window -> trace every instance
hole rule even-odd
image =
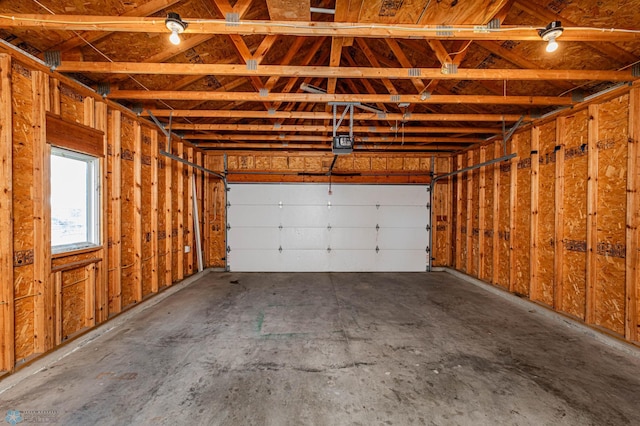
[[[51,230],[52,252],[57,253],[100,245],[99,218],[99,158],[56,147],[51,148]]]

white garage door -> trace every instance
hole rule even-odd
[[[230,184],[228,195],[228,267],[233,271],[426,271],[430,223],[429,187],[425,186],[377,185],[333,185],[331,195],[327,184]]]

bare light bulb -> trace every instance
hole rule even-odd
[[[181,41],[180,37],[178,33],[178,32],[177,28],[176,30],[173,30],[169,38],[170,42],[175,45],[179,45]]]
[[[558,44],[553,36],[552,38],[550,38],[546,47],[546,52],[550,53],[555,52],[558,48]]]

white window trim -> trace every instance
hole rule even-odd
[[[68,244],[63,244],[51,247],[52,254],[56,254],[100,246],[101,242],[100,221],[100,158],[90,155],[63,148],[51,146],[51,156],[59,156],[86,162],[89,167],[89,173],[87,173],[87,188],[92,188],[87,193],[87,206],[91,215],[91,222],[88,228],[88,241]]]

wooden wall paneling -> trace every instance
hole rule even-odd
[[[629,129],[627,175],[627,192],[626,261],[625,338],[634,341],[638,341],[640,323],[639,322],[640,315],[638,311],[640,304],[638,300],[640,296],[639,286],[640,276],[640,198],[639,194],[640,186],[640,88],[636,87],[630,90],[629,113]]]
[[[203,177],[204,173],[198,170],[194,170],[196,177],[196,194],[193,195],[197,198],[198,214],[198,224],[200,232],[200,246],[203,251],[205,246],[202,237],[204,234],[204,218],[205,220],[204,211],[204,186]],[[195,152],[195,163],[203,167],[204,167],[204,160],[203,153],[199,150]],[[202,259],[202,265],[197,265],[197,261],[195,267],[196,269],[201,266],[203,269],[206,268],[206,264],[204,252],[201,253]],[[195,258],[197,259],[197,252]]]
[[[49,92],[51,101],[50,102],[51,106],[50,111],[56,115],[60,115],[61,109],[60,86],[60,81],[55,78],[51,78],[49,86],[50,88]]]
[[[134,121],[134,150],[133,167],[134,171],[133,176],[134,180],[128,184],[133,183],[134,195],[133,222],[134,228],[129,236],[134,240],[132,245],[134,252],[134,270],[132,283],[134,290],[134,304],[139,302],[144,298],[142,282],[142,242],[143,238],[142,231],[142,127],[139,121]]]
[[[471,274],[476,277],[479,277],[480,261],[481,260],[479,254],[480,250],[479,239],[481,225],[479,215],[480,197],[479,199],[480,185],[480,172],[483,168],[476,169],[469,173],[472,180],[470,199],[471,201],[470,213],[471,221],[470,233],[471,237]],[[470,156],[469,165],[473,165],[479,163],[480,152],[480,148],[469,152]]]
[[[447,227],[445,244],[447,248],[444,261],[447,267],[453,266],[454,247],[453,238],[453,199],[454,191],[453,178],[448,178],[445,196],[446,216],[447,220],[446,225]],[[449,157],[442,161],[446,163],[445,173],[449,173],[453,171],[454,159],[453,157]]]
[[[530,190],[531,197],[530,214],[530,251],[529,260],[530,264],[529,297],[536,301],[541,299],[541,292],[539,287],[538,272],[538,230],[539,216],[538,212],[539,204],[539,171],[540,128],[534,125],[531,131],[531,168],[530,175],[531,179]]]
[[[15,341],[14,350],[16,363],[26,359],[34,353],[34,303],[35,289],[34,272],[35,266],[33,262],[34,227],[33,216],[34,210],[32,192],[33,185],[34,131],[32,118],[33,112],[33,73],[14,59],[11,63],[12,105],[13,119],[8,122],[12,123],[13,143],[12,157],[13,217],[14,253],[12,257],[14,281],[14,335]]]
[[[141,133],[141,220],[141,278],[142,298],[146,298],[153,293],[153,268],[152,264],[154,256],[152,248],[153,233],[152,220],[152,212],[153,208],[152,195],[153,190],[152,169],[151,135],[154,131],[146,126],[141,126]]]
[[[462,258],[464,247],[462,230],[463,226],[463,211],[462,207],[463,199],[463,174],[459,174],[455,175],[456,189],[456,218],[455,241],[456,252],[455,261],[455,268],[458,270],[463,270],[463,258]],[[462,155],[456,155],[456,170],[462,169]]]
[[[100,160],[100,178],[101,182],[100,189],[100,240],[102,248],[100,255],[103,260],[97,266],[96,309],[96,320],[99,324],[108,318],[108,279],[107,272],[109,263],[108,258],[110,254],[108,247],[108,241],[109,235],[107,214],[108,214],[109,197],[107,180],[108,168],[108,160],[107,156],[108,148],[108,108],[105,102],[97,102],[95,106],[95,127],[104,132],[103,141],[103,151],[105,154]]]
[[[186,224],[184,232],[184,237],[183,246],[189,247],[188,251],[185,255],[185,270],[184,275],[187,276],[192,275],[194,271],[194,260],[195,242],[193,202],[193,186],[191,182],[194,168],[187,166],[183,177],[183,186],[187,191],[187,195],[184,201],[186,204],[184,208],[185,213],[184,220]],[[187,147],[185,153],[188,161],[192,163],[194,162],[194,157],[193,148]]]
[[[180,162],[174,162],[174,166],[176,171],[174,175],[176,182],[175,192],[176,198],[174,215],[176,216],[176,229],[174,248],[174,253],[176,256],[174,278],[177,281],[183,280],[184,274],[184,211],[185,200],[184,193],[184,164]],[[184,145],[181,143],[175,143],[176,155],[183,158],[184,150]]]
[[[150,237],[151,251],[151,281],[150,285],[152,294],[159,292],[159,277],[158,238],[158,234],[159,226],[158,222],[159,202],[159,189],[160,183],[158,169],[158,133],[155,129],[149,132],[151,155],[150,153],[151,181],[151,195],[150,199],[151,203],[151,217],[150,221],[151,225],[151,233]]]
[[[168,170],[166,163],[167,158],[159,154],[160,147],[159,143],[160,135],[156,132],[154,151],[158,154],[156,155],[157,169],[157,184],[158,207],[157,222],[157,249],[158,291],[163,288],[168,284],[166,279],[167,263],[167,254],[166,250],[167,234],[166,230],[167,218],[167,200],[166,196],[167,190],[167,179],[166,174]]]
[[[467,181],[466,190],[467,188],[466,197],[466,207],[465,211],[466,227],[466,273],[472,275],[473,273],[473,261],[474,257],[473,248],[473,220],[474,216],[473,205],[473,198],[474,182],[473,171],[465,173]],[[473,151],[469,151],[466,156],[467,162],[467,166],[473,165]]]
[[[532,147],[532,131],[525,131],[515,136],[519,160],[517,164],[517,183],[515,187],[517,204],[515,225],[512,229],[511,239],[514,246],[514,261],[512,265],[515,277],[514,292],[528,297],[530,293],[531,265],[531,235],[532,189],[531,166],[539,160],[531,155]]]
[[[555,198],[554,202],[555,206],[554,229],[553,290],[553,308],[557,310],[564,311],[563,307],[564,273],[563,267],[564,265],[564,162],[566,126],[565,125],[566,117],[559,117],[556,121],[556,128],[555,169],[555,190],[554,194]]]
[[[96,323],[96,305],[95,301],[96,297],[96,273],[97,271],[95,263],[91,263],[84,268],[85,278],[85,283],[84,296],[85,306],[83,318],[84,318],[84,327],[93,327]]]
[[[438,181],[435,187],[432,206],[433,210],[433,220],[432,227],[434,246],[432,254],[434,258],[433,263],[434,266],[452,266],[451,261],[451,250],[452,246],[451,235],[451,219],[452,201],[451,196],[453,189],[452,185],[453,177],[447,179]],[[435,164],[437,175],[447,174],[451,171],[451,158],[435,158]]]
[[[493,202],[491,206],[493,213],[491,225],[492,231],[491,239],[492,251],[492,268],[491,283],[495,285],[501,285],[500,274],[500,261],[501,257],[500,242],[499,236],[501,232],[500,219],[502,216],[507,217],[506,212],[501,207],[501,162],[494,165],[491,172],[493,173]],[[502,154],[502,144],[497,140],[493,145],[493,152],[494,158],[499,158]]]
[[[165,261],[165,277],[164,284],[169,287],[173,282],[173,273],[174,269],[173,264],[174,259],[173,250],[173,242],[174,240],[172,231],[173,225],[173,178],[175,163],[166,157],[163,157],[165,178],[165,213],[164,217],[165,225],[165,239],[164,243]]]
[[[556,161],[556,119],[539,126],[538,164],[537,229],[537,239],[535,264],[537,292],[537,300],[549,306],[553,306],[554,296],[555,215]]]
[[[139,301],[138,297],[139,276],[137,272],[139,257],[137,238],[136,237],[139,233],[136,209],[136,195],[138,191],[136,187],[135,142],[135,129],[134,122],[128,115],[122,115],[121,122],[121,204],[121,268],[122,276],[121,280],[122,302],[122,308],[127,307]]]
[[[13,135],[12,126],[7,124],[12,122],[13,110],[12,106],[11,57],[6,54],[0,54],[0,123],[4,123],[0,128],[0,275],[2,279],[0,283],[0,371],[12,371],[15,362],[14,295],[14,286],[13,255],[14,251],[13,214],[13,174],[12,170],[13,150]]]
[[[517,276],[516,271],[516,247],[515,238],[517,234],[518,202],[518,170],[522,153],[518,153],[518,149],[515,141],[520,135],[515,135],[510,142],[512,153],[517,153],[518,155],[510,160],[508,169],[509,183],[509,229],[504,237],[508,242],[508,257],[509,261],[508,280],[508,288],[510,292],[516,292],[516,287],[515,285]]]
[[[626,258],[627,173],[629,109],[629,95],[626,94],[599,105],[599,123],[597,148],[598,152],[598,210],[596,259],[597,281],[595,303],[595,323],[622,335],[625,333],[625,292]]]
[[[486,280],[486,274],[487,270],[485,262],[487,255],[485,244],[485,236],[486,224],[485,222],[487,214],[486,209],[486,196],[487,198],[486,181],[487,167],[481,167],[478,171],[478,205],[477,203],[478,218],[477,227],[474,227],[474,237],[476,236],[478,242],[477,261],[478,265],[477,268],[478,278],[482,280]],[[486,161],[486,146],[482,146],[478,151],[479,157],[478,162],[481,163]]]
[[[55,314],[54,317],[55,321],[54,340],[56,346],[61,344],[63,340],[63,320],[62,293],[62,271],[56,271],[53,275],[54,284],[55,292],[55,303],[54,310]]]
[[[495,178],[494,169],[500,165],[495,164],[483,168],[485,172],[485,196],[480,198],[481,205],[484,205],[484,217],[481,223],[481,235],[483,239],[484,253],[484,280],[490,283],[494,283],[494,256],[495,258],[493,237],[497,230],[494,226],[494,218],[498,213],[493,202],[496,196],[495,185]],[[485,160],[494,158],[494,153],[495,147],[493,143],[484,147],[485,151]]]
[[[598,222],[597,217],[598,195],[598,152],[597,148],[599,123],[598,105],[589,105],[589,112],[588,141],[588,157],[587,212],[586,267],[586,294],[585,321],[590,324],[595,323],[595,315],[597,275],[596,265],[597,243],[597,228]]]
[[[561,257],[563,262],[562,271],[562,300],[559,306],[565,312],[581,319],[585,319],[586,283],[587,199],[587,188],[588,182],[587,163],[588,149],[587,140],[588,136],[589,114],[588,110],[582,110],[574,115],[568,116],[564,119],[564,147],[563,162],[564,190],[562,216],[563,253]]]
[[[48,76],[41,71],[32,71],[33,92],[32,116],[33,136],[33,200],[34,252],[33,256],[34,272],[34,353],[44,353],[53,347],[54,340],[53,315],[54,302],[53,283],[51,279],[51,237],[50,222],[51,218],[50,205],[50,187],[49,183],[50,171],[50,147],[46,142],[46,113]]]
[[[122,311],[122,254],[121,250],[122,232],[121,209],[121,190],[122,186],[121,179],[121,153],[122,149],[121,142],[122,116],[121,111],[111,109],[108,113],[108,142],[110,147],[107,151],[107,161],[109,198],[108,217],[108,233],[107,242],[108,254],[107,258],[108,310],[109,315],[116,314]]]

